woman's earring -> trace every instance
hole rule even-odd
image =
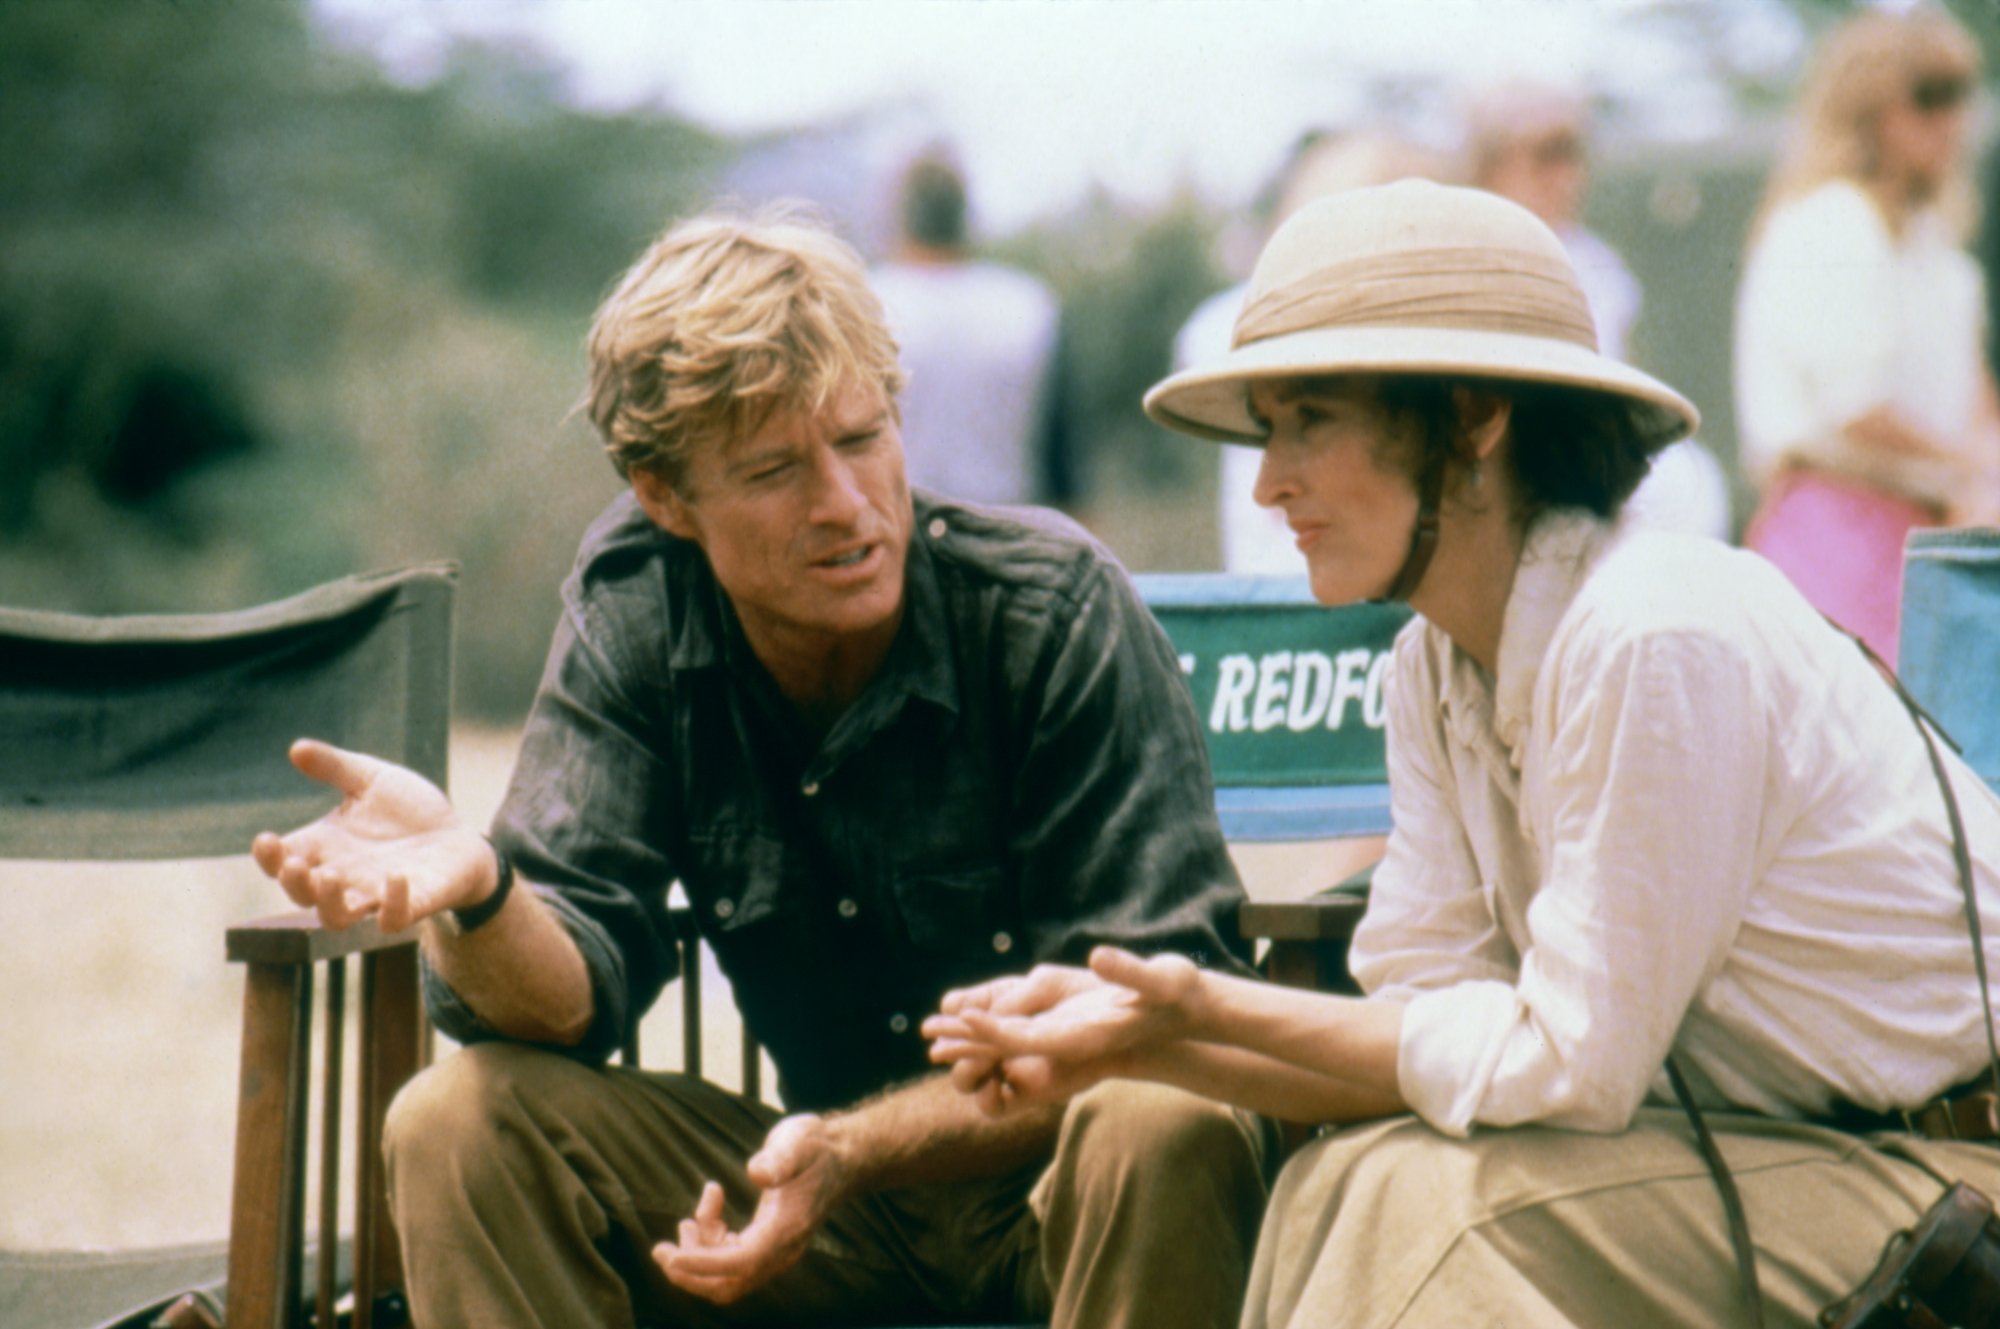
[[[1484,478],[1483,459],[1474,458],[1470,464],[1469,487],[1476,492],[1482,488]]]

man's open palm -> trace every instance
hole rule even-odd
[[[292,745],[289,757],[301,772],[340,791],[343,800],[337,809],[288,835],[260,834],[251,848],[255,860],[299,905],[317,909],[325,926],[342,929],[373,913],[385,931],[397,931],[441,909],[469,904],[490,872],[491,855],[480,835],[464,826],[444,794],[432,783],[404,767],[305,738]]]

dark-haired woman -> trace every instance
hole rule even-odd
[[[1295,215],[1264,250],[1228,356],[1163,382],[1146,399],[1154,419],[1190,433],[1263,447],[1258,498],[1285,511],[1323,603],[1402,598],[1419,614],[1398,640],[1390,686],[1389,757],[1394,829],[1351,955],[1363,998],[1292,991],[1102,950],[1087,970],[1052,969],[955,995],[929,1026],[936,1056],[995,1112],[1121,1075],[1173,1083],[1296,1121],[1341,1124],[1289,1163],[1266,1217],[1245,1325],[1699,1325],[1734,1323],[1742,1304],[1720,1195],[1667,1088],[1670,1054],[1712,1127],[1743,1196],[1773,1321],[1798,1325],[1869,1272],[1889,1232],[1909,1225],[1957,1177],[2000,1195],[2000,1150],[1866,1130],[1968,1086],[1988,1066],[1989,1044],[1941,789],[1913,720],[1884,678],[1761,557],[1692,536],[1617,532],[1612,519],[1657,450],[1695,425],[1693,407],[1664,384],[1598,354],[1586,305],[1556,238],[1527,212],[1487,194],[1408,182],[1329,198]],[[2000,802],[1948,755],[1982,909],[2000,920]]]

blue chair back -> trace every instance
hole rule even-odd
[[[2000,685],[2000,528],[1914,530],[1906,541],[1897,671],[1909,690],[1960,747],[1968,764],[1989,786],[2000,788],[2000,704],[1995,704],[1996,685]]]

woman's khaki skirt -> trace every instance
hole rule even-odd
[[[1719,1193],[1677,1108],[1646,1108],[1624,1134],[1595,1135],[1536,1127],[1478,1131],[1468,1140],[1448,1139],[1410,1116],[1348,1128],[1311,1143],[1287,1164],[1267,1211],[1243,1318],[1244,1329],[1390,1329],[1561,1326],[1716,1328],[1743,1322],[1740,1282]],[[1953,1179],[2000,1198],[2000,1148],[1883,1135],[1860,1138],[1821,1128],[1735,1115],[1709,1114],[1710,1124],[1744,1198],[1770,1328],[1811,1325],[1820,1309],[1862,1283],[1893,1231],[1911,1226]]]

